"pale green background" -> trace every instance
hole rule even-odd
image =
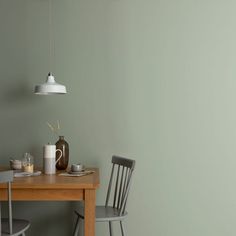
[[[97,194],[97,202],[101,204],[105,196],[105,191],[110,170],[110,159],[113,154],[123,155],[137,160],[137,166],[128,206],[129,216],[126,226],[128,236],[146,235],[151,236],[235,236],[236,232],[236,49],[236,2],[229,0],[81,0],[54,0],[53,13],[55,44],[55,56],[52,70],[58,82],[66,84],[69,93],[64,96],[37,96],[32,93],[34,85],[44,82],[49,71],[48,0],[0,0],[0,96],[1,164],[8,164],[9,157],[20,158],[26,150],[34,155],[37,163],[42,163],[42,150],[44,143],[57,141],[47,128],[46,121],[53,122],[60,120],[63,134],[70,145],[70,162],[81,162],[88,166],[99,166],[101,173],[101,186]],[[15,215],[29,218],[33,223],[27,235],[39,236],[70,235],[73,222],[75,203],[26,202],[15,204]],[[97,236],[107,236],[108,225],[97,224]]]

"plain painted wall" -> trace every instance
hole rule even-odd
[[[236,234],[235,222],[236,214],[236,75],[236,2],[229,0],[203,0],[197,1],[177,0],[53,0],[53,34],[55,49],[52,68],[49,68],[49,45],[48,0],[0,0],[0,96],[1,164],[7,164],[10,158],[21,158],[24,152],[31,152],[38,164],[42,164],[42,149],[44,144],[57,141],[57,137],[51,133],[45,122],[60,120],[62,128],[61,132],[70,145],[70,163],[82,162],[87,166],[99,166],[101,174],[101,186],[97,193],[97,203],[103,204],[105,196],[105,191],[110,171],[110,161],[112,154],[123,155],[137,160],[137,166],[130,198],[128,203],[129,217],[126,223],[128,236],[146,235],[153,236],[232,236]],[[23,202],[14,204],[14,215],[31,219],[32,225],[28,234],[33,236],[70,235],[74,219],[73,212],[78,203],[64,202]],[[50,69],[58,82],[67,85],[68,94],[64,96],[37,96],[32,93],[34,85],[44,82]],[[108,225],[97,224],[97,236],[108,236]]]

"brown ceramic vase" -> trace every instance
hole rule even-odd
[[[69,159],[69,144],[65,141],[64,136],[59,136],[59,140],[57,141],[55,145],[56,145],[56,149],[60,149],[62,152],[62,156],[58,162],[57,162],[56,166],[57,170],[64,170],[68,167]],[[60,156],[60,152],[57,152],[56,155],[56,159],[57,161]]]

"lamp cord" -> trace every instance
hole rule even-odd
[[[53,58],[55,58],[55,42],[54,35],[53,24],[52,17],[53,13],[52,8],[52,0],[49,0],[49,20],[48,18],[49,26],[48,25],[49,33],[49,72],[53,73],[52,72],[53,68]]]

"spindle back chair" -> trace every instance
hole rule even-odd
[[[113,236],[113,230],[112,221],[120,221],[120,224],[122,236],[125,236],[125,233],[122,221],[127,217],[128,213],[126,210],[127,201],[130,189],[132,177],[135,165],[135,161],[127,158],[117,156],[113,155],[111,160],[112,164],[112,168],[109,182],[108,187],[107,194],[104,206],[96,206],[96,222],[109,222],[109,228],[110,236]],[[73,235],[77,236],[79,232],[79,220],[84,218],[84,208],[80,207],[75,211],[77,218]]]

